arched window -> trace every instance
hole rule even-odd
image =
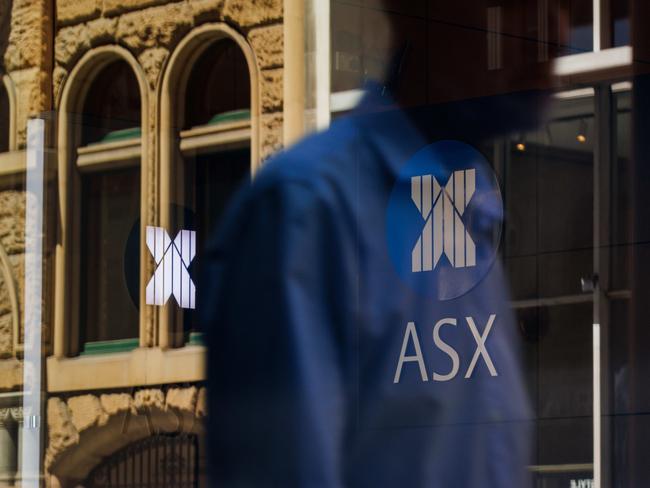
[[[180,109],[175,118],[178,128],[179,152],[172,192],[171,226],[173,234],[181,229],[195,230],[197,242],[196,255],[189,272],[200,267],[201,258],[208,238],[218,225],[223,212],[236,189],[251,176],[251,83],[248,63],[240,46],[232,39],[223,37],[207,44],[189,67],[186,85],[181,82],[178,91]],[[177,345],[194,342],[199,335],[195,327],[195,319],[193,311],[176,308],[173,342]]]
[[[140,168],[141,104],[138,83],[131,67],[124,60],[116,60],[103,67],[91,81],[81,105],[76,133],[76,176],[79,186],[77,196],[80,200],[77,230],[78,234],[79,292],[79,337],[80,353],[87,354],[131,349],[138,346],[139,232],[140,206]]]
[[[83,106],[83,118],[82,145],[119,140],[140,135],[140,105],[139,88],[131,67],[124,60],[117,60],[104,67],[93,81],[86,95]]]
[[[197,146],[183,152],[186,188],[184,204],[195,212],[199,246],[199,250],[213,227],[217,224],[223,210],[232,193],[250,173],[250,139],[235,130],[250,126],[250,83],[247,64],[241,49],[231,39],[224,39],[211,44],[197,61],[191,72],[185,95],[186,105],[185,125],[187,129],[206,127],[220,128],[219,134],[227,136],[232,130],[233,140],[224,140]]]
[[[186,93],[184,129],[204,125],[217,124],[228,120],[241,119],[250,117],[250,79],[245,57],[237,44],[228,38],[211,43],[193,66],[187,85]]]

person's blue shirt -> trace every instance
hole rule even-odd
[[[507,285],[498,261],[472,290],[454,300],[440,300],[417,291],[402,280],[388,254],[386,219],[387,206],[402,165],[436,137],[418,130],[409,117],[379,93],[371,93],[354,113],[334,122],[328,130],[311,136],[272,159],[236,197],[203,260],[202,278],[198,285],[198,303],[208,343],[208,465],[211,471],[211,486],[226,487],[403,487],[528,487],[529,439],[529,412],[518,354],[516,327],[509,306]],[[433,381],[432,372],[448,373],[453,367],[452,356],[435,345],[433,326],[444,317],[458,320],[438,330],[440,338],[458,353],[457,375],[449,381]],[[471,317],[479,335],[494,314],[495,318],[484,346],[498,375],[493,375],[467,321]],[[418,360],[404,361],[395,380],[401,356],[416,357],[414,331],[425,371]],[[475,354],[479,354],[469,378],[465,377]]]

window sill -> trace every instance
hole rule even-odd
[[[110,142],[95,143],[77,148],[78,157],[77,160],[77,166],[82,170],[97,170],[109,167],[114,168],[132,165],[134,161],[138,163],[141,156],[141,138],[132,138]]]
[[[243,120],[211,125],[207,125],[195,127],[180,132],[180,148],[182,152],[197,150],[208,151],[219,149],[226,149],[230,147],[238,147],[245,143],[249,143],[251,136],[251,124],[250,120]]]
[[[627,77],[632,74],[633,56],[633,50],[631,46],[623,46],[621,47],[611,48],[598,51],[569,55],[560,57],[554,60],[553,69],[553,74],[561,79],[570,83],[587,82],[592,82],[601,79],[623,77]]]
[[[26,151],[22,150],[18,151],[13,151],[0,153],[0,176],[5,175],[21,173],[26,170]]]
[[[137,348],[129,352],[117,352],[106,354],[95,354],[69,358],[48,357],[47,364],[48,392],[57,392],[117,388],[125,388],[139,386],[202,381],[206,379],[205,368],[205,347],[197,345],[189,345],[183,348],[164,350],[157,348]]]
[[[633,50],[631,46],[618,47],[558,57],[553,60],[553,75],[568,83],[591,82],[610,77],[627,77],[631,75],[633,63]],[[345,91],[333,92],[330,96],[330,110],[333,114],[353,110],[363,98],[364,93],[363,89],[352,89]]]

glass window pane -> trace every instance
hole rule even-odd
[[[139,167],[87,174],[82,176],[82,220],[81,235],[85,237],[82,242],[81,267],[81,289],[80,304],[82,309],[81,324],[81,343],[132,338],[138,338],[138,307],[131,292],[139,290],[139,273],[133,274],[128,268],[127,253],[134,251],[126,247],[133,234],[139,235],[140,199],[140,174]]]
[[[613,46],[616,47],[630,44],[631,40],[630,13],[630,0],[618,0],[609,2],[610,7],[611,25]]]
[[[547,122],[535,132],[516,134],[508,141],[504,183],[506,208],[504,254],[506,269],[509,274],[517,320],[524,346],[525,377],[535,411],[533,472],[539,486],[570,486],[571,480],[593,478],[591,469],[593,444],[592,429],[592,296],[583,293],[581,279],[593,275],[593,199],[595,130],[593,97],[568,97],[559,94],[551,105]]]
[[[589,51],[593,50],[593,0],[559,0],[560,16],[567,16],[569,25],[569,40],[565,54],[569,54]]]

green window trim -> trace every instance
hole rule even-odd
[[[124,129],[112,131],[106,134],[103,138],[98,141],[93,142],[88,145],[103,144],[127,140],[132,139],[140,138],[142,134],[141,127],[133,127]]]
[[[84,348],[80,355],[85,356],[103,354],[107,354],[131,351],[139,347],[139,338],[130,338],[128,339],[124,339],[101,341],[88,342],[84,344]]]
[[[219,113],[215,115],[208,121],[207,125],[215,125],[232,122],[248,120],[251,118],[251,113],[249,109],[244,109],[240,110],[236,110]]]
[[[190,332],[188,340],[186,344],[187,345],[197,346],[201,346],[205,345],[203,333],[199,332]]]

